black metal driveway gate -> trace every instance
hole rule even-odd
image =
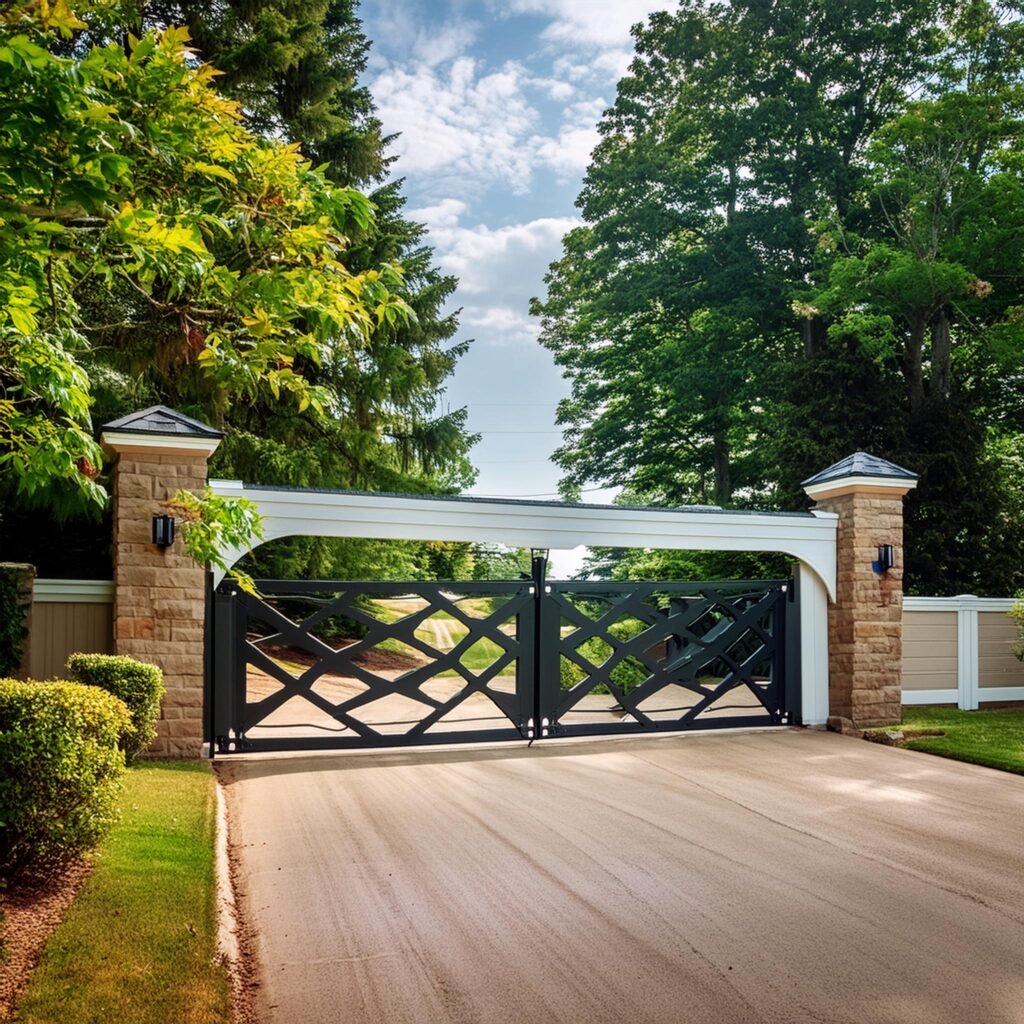
[[[259,598],[224,583],[213,596],[208,665],[209,734],[218,752],[387,746],[757,725],[781,725],[799,720],[799,685],[794,590],[788,581],[628,584],[548,582],[538,579],[508,582],[381,583],[328,581],[257,581]]]

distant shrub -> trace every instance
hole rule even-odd
[[[1018,660],[1024,661],[1024,592],[1018,594],[1016,602],[1008,613],[1011,618],[1015,621],[1018,633],[1016,640],[1011,645],[1011,650]]]
[[[132,721],[125,703],[96,688],[68,682],[37,683],[0,678],[0,881],[9,881],[28,868],[51,868],[93,847],[115,820],[115,802],[125,763],[121,742]]]
[[[131,714],[131,727],[124,739],[125,756],[130,761],[148,749],[156,736],[156,721],[159,715],[160,704],[165,692],[162,672],[158,667],[126,656],[76,653],[70,656],[67,665],[71,678],[76,682],[98,687],[117,697],[127,705]]]
[[[628,694],[649,676],[649,669],[636,657],[629,656],[619,660],[610,673],[610,679],[623,693]],[[578,653],[597,668],[602,665],[615,653],[615,648],[599,637],[592,637],[576,647]],[[560,679],[562,691],[570,689],[588,677],[582,666],[562,655],[560,667]],[[631,618],[612,623],[607,631],[619,641],[625,642],[637,636],[647,628],[647,623]],[[591,689],[590,693],[605,695],[611,692],[605,684],[598,684]]]

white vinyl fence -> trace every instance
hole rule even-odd
[[[1024,701],[1024,665],[1010,652],[1017,635],[1016,623],[1006,614],[1015,603],[1013,599],[985,598],[964,595],[950,598],[906,597],[903,604],[903,669],[902,704],[954,704],[963,710],[974,710],[986,702]]]

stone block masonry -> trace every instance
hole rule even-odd
[[[184,552],[180,534],[166,550],[151,543],[152,517],[162,513],[161,503],[171,498],[178,489],[200,493],[207,483],[207,461],[219,442],[220,433],[172,411],[155,406],[162,418],[154,424],[154,409],[106,426],[101,440],[115,458],[113,490],[114,577],[114,651],[158,665],[163,670],[167,691],[157,726],[158,736],[149,752],[154,756],[185,758],[201,756],[204,737],[204,668],[205,571]]]
[[[879,459],[859,453],[804,482],[806,492],[816,500],[818,509],[838,514],[836,596],[828,611],[829,651],[829,699],[831,715],[850,720],[858,730],[901,721],[903,554],[903,497],[916,484],[916,475]],[[893,545],[896,565],[881,574],[873,569],[881,545]]]

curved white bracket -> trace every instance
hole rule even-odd
[[[695,509],[638,508],[459,497],[446,498],[361,492],[274,488],[213,479],[209,484],[216,495],[227,497],[243,497],[255,503],[264,521],[264,542],[288,536],[350,537],[399,540],[481,541],[517,547],[564,549],[581,545],[664,549],[779,552],[792,556],[813,571],[831,597],[835,597],[837,516],[832,513],[766,513]],[[230,566],[247,552],[242,548],[224,553]],[[218,584],[225,574],[217,571],[215,580]]]

